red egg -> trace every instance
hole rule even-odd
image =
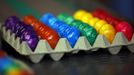
[[[24,15],[23,20],[26,24],[32,24],[33,22],[34,17],[32,16],[25,16]]]
[[[92,14],[94,17],[98,17],[100,13],[97,11],[93,11]]]
[[[121,22],[115,26],[117,32],[121,32],[125,35],[128,40],[129,41],[130,41],[133,35],[133,30],[132,26],[128,23],[124,21]]]
[[[47,40],[47,41],[50,45],[52,48],[56,48],[55,47],[59,39],[58,33],[57,32],[46,25],[45,25],[32,16],[25,16],[23,19],[24,22],[32,26],[33,27],[35,31],[38,35],[39,37],[40,35],[41,39]]]
[[[115,26],[121,22],[121,20],[117,18],[113,17],[112,18],[112,25]]]
[[[21,75],[35,75],[25,70],[23,70],[22,72],[21,70]]]
[[[92,12],[92,13],[94,17],[98,17],[100,19],[106,20],[108,23],[114,26],[118,24],[120,21],[121,23],[121,20],[115,17],[114,17],[109,13],[104,10],[100,9],[97,9]]]
[[[7,56],[6,55],[6,52],[5,52],[1,50],[0,51],[0,58],[3,57]]]
[[[51,30],[46,30],[45,29],[44,34],[41,35],[42,39],[48,40],[47,41],[50,45],[52,48],[56,48],[55,47],[59,39],[59,37],[57,33],[55,31]]]

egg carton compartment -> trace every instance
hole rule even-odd
[[[57,44],[55,48],[53,50],[50,46],[46,40],[42,40],[40,39],[34,51],[32,51],[25,41],[23,41],[21,42],[19,37],[16,38],[14,33],[10,33],[12,32],[9,30],[5,30],[7,29],[3,26],[1,26],[1,29],[3,36],[2,36],[4,40],[14,48],[19,54],[23,55],[28,56],[30,60],[34,63],[37,63],[41,61],[46,54],[49,54],[51,58],[55,61],[57,61],[61,59],[64,55],[66,53],[70,53],[75,54],[79,52],[80,50],[87,51],[96,51],[100,48],[108,48],[107,50],[112,54],[118,54],[121,49],[122,46],[127,46],[128,50],[133,53],[134,51],[134,34],[133,36],[131,40],[132,41],[128,41],[124,35],[120,32],[116,33],[115,37],[112,43],[110,44],[107,40],[103,35],[98,35],[93,45],[91,46],[90,44],[84,36],[79,37],[79,38],[76,43],[74,47],[72,48],[66,38],[60,38],[60,39]]]

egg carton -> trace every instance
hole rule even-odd
[[[119,53],[119,50],[120,52],[122,46],[126,46],[130,52],[134,53],[134,34],[133,36],[131,40],[132,41],[128,41],[124,35],[120,32],[116,33],[115,37],[112,43],[110,44],[106,38],[102,35],[98,35],[93,45],[91,46],[87,39],[83,36],[79,37],[79,38],[76,43],[74,47],[72,48],[66,38],[60,38],[55,48],[56,49],[52,49],[46,40],[44,40],[40,39],[34,51],[31,50],[25,41],[20,42],[20,38],[19,37],[15,38],[15,34],[10,31],[11,30],[6,30],[6,29],[3,25],[1,28],[3,36],[2,36],[4,40],[14,48],[19,54],[23,55],[28,56],[31,61],[35,63],[37,63],[41,61],[46,54],[50,54],[49,55],[54,61],[58,61],[59,60],[63,57],[65,53],[70,53],[75,54],[79,52],[80,50],[87,51],[96,51],[100,48],[104,48],[103,49],[107,48],[107,49],[110,53],[114,55]]]

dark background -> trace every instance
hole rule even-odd
[[[2,21],[7,17],[12,15],[16,15],[21,17],[28,14],[32,14],[40,16],[45,12],[51,12],[55,14],[57,14],[61,12],[65,12],[72,13],[78,9],[85,9],[90,11],[95,8],[97,7],[97,8],[99,7],[111,12],[112,11],[116,12],[118,14],[126,19],[128,19],[132,21],[134,20],[134,7],[133,9],[134,5],[134,0],[38,0],[40,1],[34,0],[36,1],[30,0],[1,0],[0,3],[0,10],[1,8],[0,17],[1,15],[0,21]],[[27,9],[29,8],[35,10],[34,11],[34,12],[27,11],[29,10]],[[28,7],[28,8],[26,8],[22,8],[24,7]],[[22,5],[24,6],[21,7],[21,5]]]
[[[90,53],[91,52],[87,52],[89,53],[82,51],[77,54],[72,55],[70,54],[66,54],[60,61],[56,62],[52,60],[49,56],[50,55],[45,56],[41,62],[37,64],[33,64],[27,57],[28,56],[22,56],[20,55],[11,47],[3,40],[2,41],[2,46],[3,50],[7,51],[8,54],[13,57],[21,60],[28,64],[34,71],[35,73],[35,75],[134,75],[134,54],[130,52],[129,51],[126,47],[123,47],[119,54],[115,55],[111,55],[107,50],[101,49],[99,51]],[[98,7],[105,9],[107,11],[111,12],[112,14],[117,16],[120,17],[120,16],[129,21],[132,23],[133,23],[134,15],[133,16],[134,11],[133,6],[134,1],[132,0],[38,0],[1,0],[0,3],[0,22],[4,22],[4,21],[8,16],[15,15],[19,16],[20,18],[25,15],[32,14],[36,17],[38,18],[39,17],[45,12],[51,12],[55,14],[57,14],[63,12],[67,12],[71,14],[72,14],[78,9],[84,9],[89,11],[93,11],[91,10]],[[27,9],[22,7],[21,4],[24,5],[28,7]],[[24,10],[29,10],[29,9],[33,11],[26,11]]]

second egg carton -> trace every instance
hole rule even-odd
[[[128,41],[124,35],[120,32],[116,33],[115,37],[111,45],[106,38],[102,35],[98,35],[93,45],[91,46],[89,42],[87,41],[86,37],[83,36],[79,37],[79,38],[76,43],[74,47],[72,48],[66,38],[60,38],[60,39],[57,44],[55,48],[53,50],[50,46],[46,40],[44,40],[40,39],[34,51],[31,50],[25,41],[23,41],[21,42],[19,37],[16,38],[14,33],[10,33],[12,32],[10,30],[6,30],[6,28],[5,27],[0,25],[1,26],[1,30],[3,35],[3,39],[15,49],[19,54],[28,56],[32,62],[37,63],[41,61],[46,54],[49,54],[52,59],[56,61],[60,60],[64,55],[66,53],[70,53],[75,54],[79,52],[80,50],[89,51],[96,51],[100,48],[108,48],[107,50],[112,54],[118,54],[121,49],[122,46],[127,46],[128,50],[131,50],[129,51],[134,52],[134,34],[133,36],[131,40],[132,41]]]

